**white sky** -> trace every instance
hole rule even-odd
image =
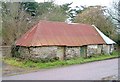
[[[59,5],[66,3],[70,3],[73,2],[72,7],[83,5],[81,6],[92,6],[99,5],[106,6],[110,6],[112,4],[113,0],[55,0],[55,3]],[[51,0],[34,0],[38,2],[50,1]]]

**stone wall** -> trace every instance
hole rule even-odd
[[[28,59],[37,58],[52,58],[56,57],[57,53],[57,47],[53,46],[49,47],[29,47],[31,48],[25,47],[20,47],[18,52],[20,53],[20,57],[25,58],[30,58]]]
[[[61,47],[53,46],[50,46],[46,47],[29,47],[31,48],[25,47],[20,47],[18,51],[20,53],[20,57],[22,58],[26,58],[30,59],[35,58],[44,58],[42,59],[47,58],[53,58],[57,57],[61,60],[68,59],[76,57],[80,57],[80,47]]]
[[[5,57],[10,57],[11,55],[11,46],[0,46],[0,52],[2,52],[2,56]]]
[[[102,45],[88,45],[87,48],[87,56],[90,56],[94,54],[101,54],[102,52],[102,47],[103,49]]]
[[[80,47],[66,47],[65,54],[66,59],[68,59],[76,57],[80,57]]]
[[[97,45],[97,54],[99,54],[103,53],[103,45]]]
[[[24,58],[27,59],[25,58],[30,58],[31,56],[29,49],[26,47],[19,47],[18,51],[16,51],[17,53],[15,53],[15,57],[16,55],[18,56],[16,57]],[[13,55],[14,55],[14,54],[13,53]],[[20,55],[18,55],[17,54],[18,54]]]
[[[114,51],[115,49],[114,45],[110,45],[110,53]]]
[[[87,45],[89,46],[74,47],[70,47],[58,46],[54,46],[38,47],[29,47],[31,48],[25,47],[20,47],[18,51],[19,54],[20,52],[20,57],[23,58],[33,59],[33,58],[37,59],[35,58],[44,58],[42,59],[46,58],[53,59],[51,58],[56,58],[56,57],[60,59],[60,60],[69,59],[76,57],[85,57],[90,56],[94,54],[101,54],[102,52],[107,53],[111,52],[110,51],[110,45]]]
[[[57,53],[57,47],[53,46],[49,47],[40,47],[34,48],[30,48],[30,53],[33,57],[36,56],[34,57],[45,58],[52,58],[56,57]]]
[[[114,45],[103,45],[103,52],[109,54],[112,52],[113,52],[114,48]]]
[[[86,58],[87,56],[87,46],[85,45],[86,46],[81,46],[80,49],[80,53],[81,57],[82,57]]]
[[[111,54],[109,53],[113,52],[114,48],[114,45],[88,45],[87,48],[87,56],[89,56],[93,54],[100,54],[102,53],[107,54]]]
[[[107,45],[103,45],[103,51],[104,53],[108,53],[109,55],[109,46]]]
[[[64,60],[65,58],[65,47],[64,46],[62,47],[58,46],[60,47],[57,47],[57,58],[58,56],[60,60]]]
[[[90,56],[97,53],[97,45],[88,45],[87,48],[87,56]]]

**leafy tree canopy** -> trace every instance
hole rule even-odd
[[[74,22],[81,23],[83,23],[97,26],[103,33],[109,37],[114,38],[115,38],[115,34],[116,30],[115,31],[115,26],[112,21],[110,17],[106,15],[105,10],[106,12],[106,7],[100,6],[91,6],[84,8],[75,18]]]

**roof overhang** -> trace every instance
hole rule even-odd
[[[92,25],[97,31],[106,43],[107,44],[116,44],[116,42],[115,42],[104,34],[94,25]]]

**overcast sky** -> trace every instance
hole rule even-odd
[[[55,3],[60,5],[65,3],[69,3],[73,2],[72,7],[83,5],[81,6],[92,6],[96,5],[109,6],[112,4],[113,0],[55,0]],[[38,2],[50,1],[51,0],[34,0]]]

